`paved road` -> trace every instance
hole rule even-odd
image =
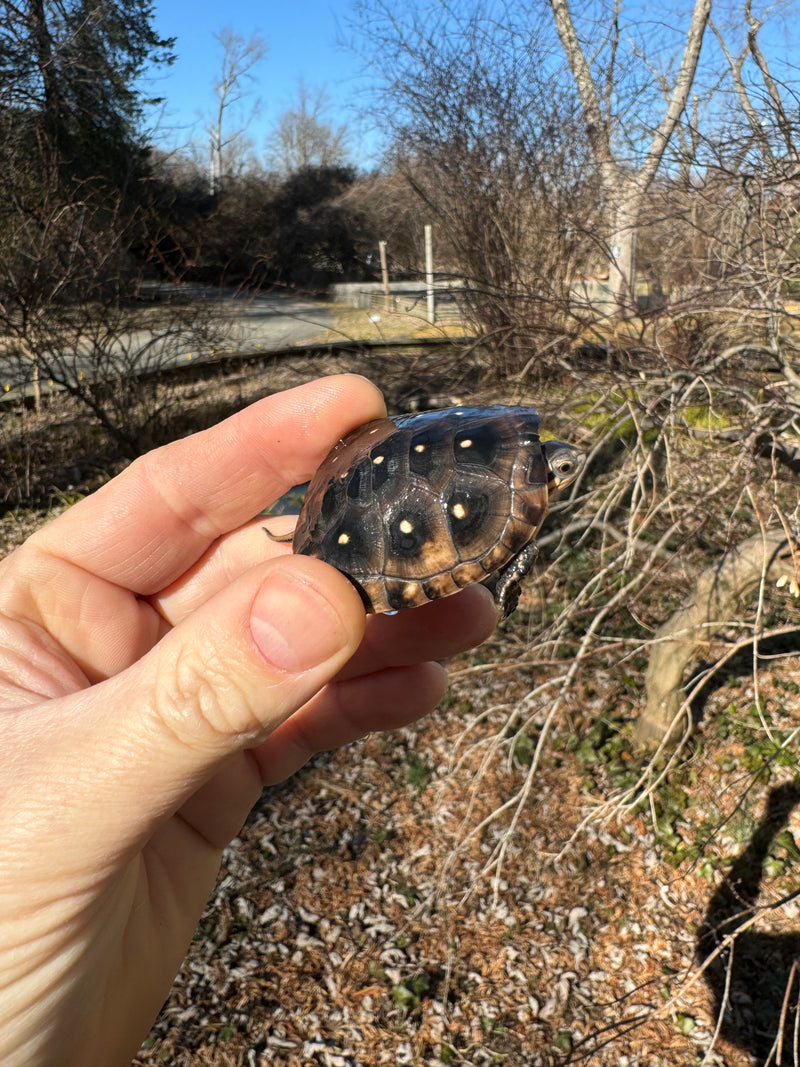
[[[334,313],[322,303],[276,294],[257,294],[219,293],[215,290],[187,287],[182,293],[193,299],[212,299],[223,312],[224,341],[203,343],[199,337],[190,338],[187,330],[161,336],[145,329],[127,334],[108,346],[100,357],[82,352],[63,353],[62,364],[77,378],[94,374],[98,365],[114,361],[123,373],[183,364],[189,360],[217,359],[227,353],[278,351],[312,341],[334,323]],[[13,398],[22,388],[29,392],[30,365],[15,359],[0,357],[0,397]]]
[[[229,296],[224,298],[224,305],[233,318],[232,344],[239,349],[251,346],[261,349],[275,350],[311,341],[326,329],[334,325],[334,313],[321,303],[277,294],[259,294],[255,296]]]

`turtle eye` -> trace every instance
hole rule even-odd
[[[563,457],[558,463],[558,471],[562,476],[570,474],[574,468],[574,462],[572,458],[568,457]]]

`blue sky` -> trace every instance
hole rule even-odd
[[[359,131],[357,120],[348,110],[348,105],[355,102],[359,91],[359,59],[336,45],[337,39],[344,36],[350,7],[348,0],[241,0],[227,5],[204,3],[200,0],[155,0],[155,29],[161,36],[176,37],[176,63],[158,73],[146,90],[166,99],[160,122],[160,142],[165,147],[179,147],[193,140],[205,141],[202,127],[214,108],[213,82],[221,67],[221,49],[213,34],[228,26],[246,39],[256,32],[268,42],[267,58],[253,71],[252,95],[231,122],[243,124],[257,96],[261,99],[260,112],[247,126],[256,150],[260,155],[264,140],[277,117],[296,101],[298,80],[302,79],[311,91],[326,86],[330,105],[326,120],[350,126],[354,163],[367,164],[369,148],[376,140],[366,131]]]
[[[257,155],[262,156],[265,140],[280,114],[296,103],[299,78],[312,91],[326,87],[330,105],[325,120],[349,126],[352,162],[365,169],[376,163],[381,136],[375,129],[361,123],[349,106],[364,102],[360,59],[336,42],[347,36],[353,0],[238,0],[225,4],[205,3],[201,0],[154,0],[155,28],[164,37],[176,37],[176,62],[147,83],[146,92],[166,98],[157,139],[163,148],[183,147],[194,141],[205,146],[204,126],[214,111],[213,83],[221,68],[221,49],[213,34],[227,25],[246,39],[256,32],[269,44],[266,59],[254,71],[253,94],[229,120],[229,129],[247,128]],[[796,39],[796,2],[790,2],[785,13],[779,8],[768,17],[760,38],[772,60],[795,56],[786,34]],[[637,21],[636,12],[644,0],[631,0],[623,6],[633,26],[649,26],[653,44],[668,37],[647,4],[648,18]],[[683,19],[673,26],[672,56],[674,61],[681,53]],[[585,15],[591,12],[594,0],[574,1],[574,9]],[[735,48],[740,48],[743,30],[738,17],[738,32],[731,37]],[[261,100],[260,112],[251,121],[249,111],[256,98]],[[713,52],[716,45],[709,30],[706,53]],[[783,72],[776,64],[774,72],[779,77]],[[768,5],[768,0],[762,0],[754,6]]]

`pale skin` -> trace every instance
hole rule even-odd
[[[294,484],[307,480],[332,445],[350,429],[385,413],[380,395],[365,379],[337,375],[260,401],[210,430],[149,453],[92,496],[72,507],[0,563],[0,1024],[0,1065],[110,1067],[129,1063],[168,993],[217,874],[222,848],[236,835],[264,785],[284,781],[316,752],[340,746],[373,730],[397,728],[430,711],[443,696],[446,676],[435,661],[482,642],[495,622],[494,602],[480,586],[397,616],[365,616],[359,597],[346,578],[321,561],[292,555],[290,546],[269,541],[254,515]],[[286,532],[288,520],[274,521],[274,532]]]

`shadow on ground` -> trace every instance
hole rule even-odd
[[[798,1008],[800,1004],[800,934],[771,934],[746,925],[757,912],[764,863],[776,838],[786,826],[791,812],[800,801],[800,781],[774,788],[769,794],[766,812],[745,850],[734,863],[728,875],[711,899],[698,934],[697,953],[700,963],[708,963],[705,976],[714,995],[717,1018],[724,1013],[720,1033],[725,1039],[756,1058],[759,1064],[796,1064],[800,1041]]]

